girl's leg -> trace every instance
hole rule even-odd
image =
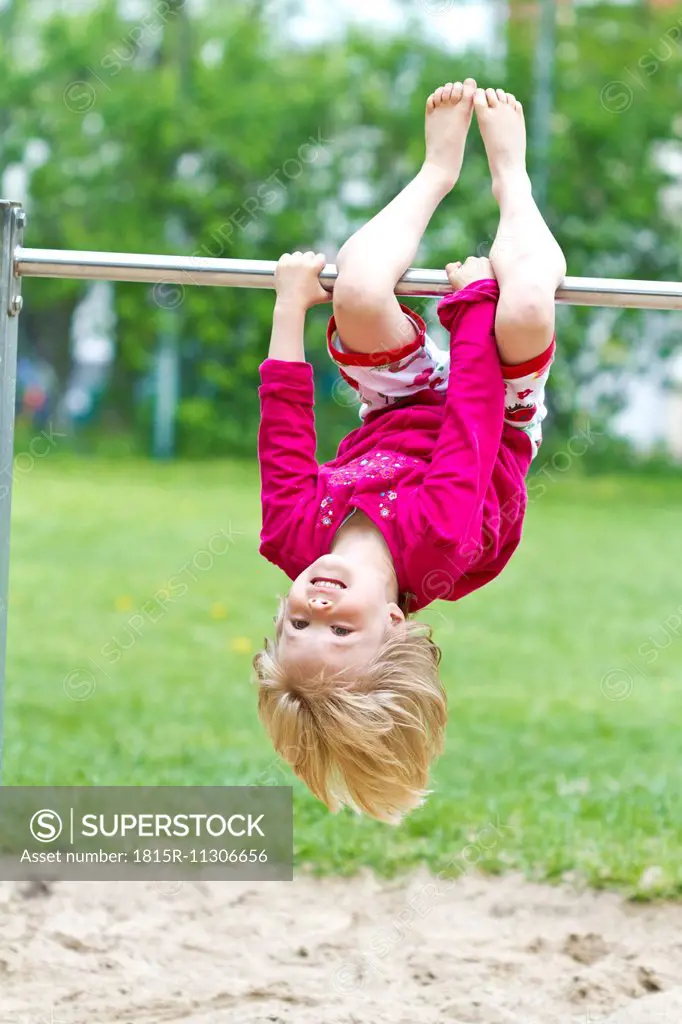
[[[513,96],[500,89],[476,89],[474,104],[492,175],[493,192],[500,206],[500,222],[490,257],[501,290],[496,317],[496,338],[502,362],[508,365],[523,363],[545,352],[553,339],[555,318],[555,294],[566,273],[566,264],[562,251],[551,233],[533,199],[530,180],[526,168],[526,136],[522,106]]]
[[[337,256],[338,274],[333,293],[334,314],[340,337],[346,347],[356,352],[367,353],[398,348],[414,339],[414,328],[401,309],[394,293],[395,286],[413,261],[423,234],[436,208],[454,186],[460,173],[465,143],[473,112],[474,80],[468,79],[463,83],[447,83],[428,98],[426,109],[426,158],[419,173],[394,200],[347,241]]]

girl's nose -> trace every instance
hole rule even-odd
[[[331,601],[326,598],[317,596],[315,597],[309,597],[309,606],[313,609],[325,609],[331,607]]]

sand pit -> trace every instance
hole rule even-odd
[[[470,875],[448,884],[423,873],[390,884],[368,874],[351,880],[298,878],[294,883],[177,884],[57,883],[49,891],[0,882],[0,1021],[4,1024],[158,1024],[177,1021],[188,1024],[453,1024],[604,1024],[618,1008],[660,1004],[662,993],[682,983],[682,905],[631,905],[614,895],[538,886],[513,876],[493,880]]]

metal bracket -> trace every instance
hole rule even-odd
[[[17,261],[13,258],[13,271],[12,282],[9,294],[8,313],[9,317],[18,317],[23,307],[23,299],[21,293],[21,277],[17,272]],[[23,244],[24,229],[26,224],[26,212],[20,207],[12,209],[11,238],[11,252],[16,254]]]

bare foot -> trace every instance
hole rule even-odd
[[[473,79],[467,78],[464,83],[448,83],[429,96],[426,105],[426,153],[424,168],[436,172],[446,189],[450,190],[458,180],[463,160],[466,139],[473,115],[473,100],[477,85]]]
[[[499,202],[508,187],[517,191],[521,187],[530,189],[530,181],[526,168],[526,131],[522,105],[513,95],[500,89],[486,89],[478,88],[475,93],[474,104],[491,171],[494,195]]]

